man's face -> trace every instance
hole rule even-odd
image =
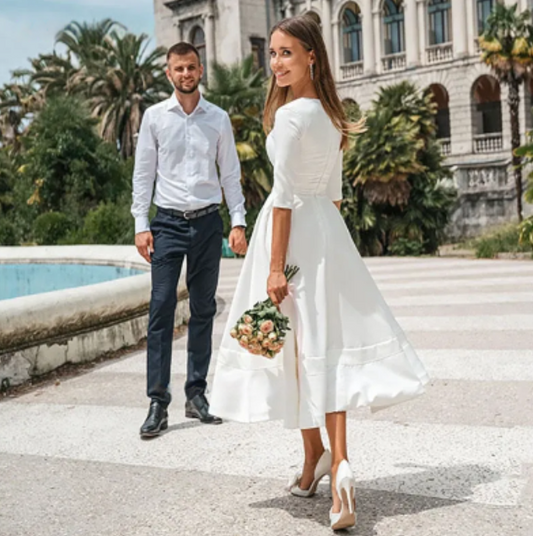
[[[167,77],[174,86],[178,92],[185,94],[190,94],[195,92],[199,85],[203,75],[204,69],[195,53],[191,52],[185,55],[172,54],[168,60],[166,72]]]

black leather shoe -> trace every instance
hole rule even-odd
[[[188,418],[195,418],[206,424],[222,424],[222,419],[209,413],[209,404],[205,396],[199,394],[186,402],[185,409],[185,416]]]
[[[150,405],[148,415],[140,430],[140,434],[141,438],[148,438],[158,436],[160,432],[168,428],[168,414],[167,409],[163,407],[159,401],[153,400]]]

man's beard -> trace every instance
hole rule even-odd
[[[191,94],[195,92],[200,84],[199,80],[194,86],[189,89],[187,89],[181,86],[173,81],[173,84],[176,90],[181,93],[186,94]]]

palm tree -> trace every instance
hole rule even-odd
[[[112,32],[107,41],[107,54],[105,60],[91,62],[75,75],[73,83],[87,98],[92,115],[100,119],[99,131],[104,139],[119,146],[122,157],[127,158],[134,153],[134,139],[139,129],[143,114],[147,107],[169,96],[170,87],[165,75],[163,61],[166,51],[161,46],[147,54],[148,38],[145,34],[138,35],[130,34],[121,35],[117,32]]]
[[[357,136],[346,156],[344,164],[346,176],[354,184],[361,184],[366,197],[373,203],[387,203],[393,205],[405,205],[409,199],[410,185],[407,180],[409,176],[424,171],[424,166],[419,157],[421,151],[427,146],[428,140],[435,136],[435,124],[434,120],[435,106],[428,91],[421,91],[408,81],[380,89],[379,94],[366,118],[366,131]]]
[[[519,104],[520,104],[519,90],[533,64],[533,27],[530,23],[532,13],[528,10],[518,14],[518,5],[507,6],[498,2],[488,19],[485,32],[480,36],[479,43],[482,52],[481,61],[489,66],[499,81],[508,86],[508,102],[510,114],[511,128],[512,161],[514,172],[517,201],[517,210],[519,221],[523,219],[522,206],[522,183],[521,158],[516,152],[520,145]]]
[[[252,55],[239,63],[228,65],[219,64],[215,62],[212,66],[212,78],[205,94],[207,99],[227,111],[230,116],[235,134],[237,152],[241,163],[243,192],[246,199],[248,208],[259,208],[271,190],[272,180],[270,171],[271,167],[265,148],[265,138],[262,125],[262,114],[265,96],[265,80],[262,70],[254,68]]]
[[[73,65],[70,58],[70,52],[66,58],[54,53],[50,54],[41,54],[36,58],[30,60],[31,65],[31,69],[24,69],[18,70],[13,73],[14,77],[28,79],[30,83],[37,84],[45,97],[55,94],[62,94],[71,90],[70,82],[77,70]]]
[[[25,127],[25,123],[32,113],[41,108],[43,103],[42,95],[30,84],[18,84],[14,82],[9,84],[5,84],[0,90],[0,141],[5,145],[11,145],[16,153],[20,150],[20,138]]]
[[[56,43],[60,43],[66,46],[69,52],[74,55],[78,62],[80,67],[86,66],[94,62],[98,62],[106,59],[108,51],[108,45],[110,36],[118,30],[125,30],[124,26],[113,20],[108,18],[98,22],[90,23],[86,23],[72,22],[68,25],[56,35]]]

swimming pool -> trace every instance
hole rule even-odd
[[[0,263],[0,300],[10,299],[25,296],[90,285],[146,273],[139,269],[105,265],[62,263],[13,263],[4,264]]]

